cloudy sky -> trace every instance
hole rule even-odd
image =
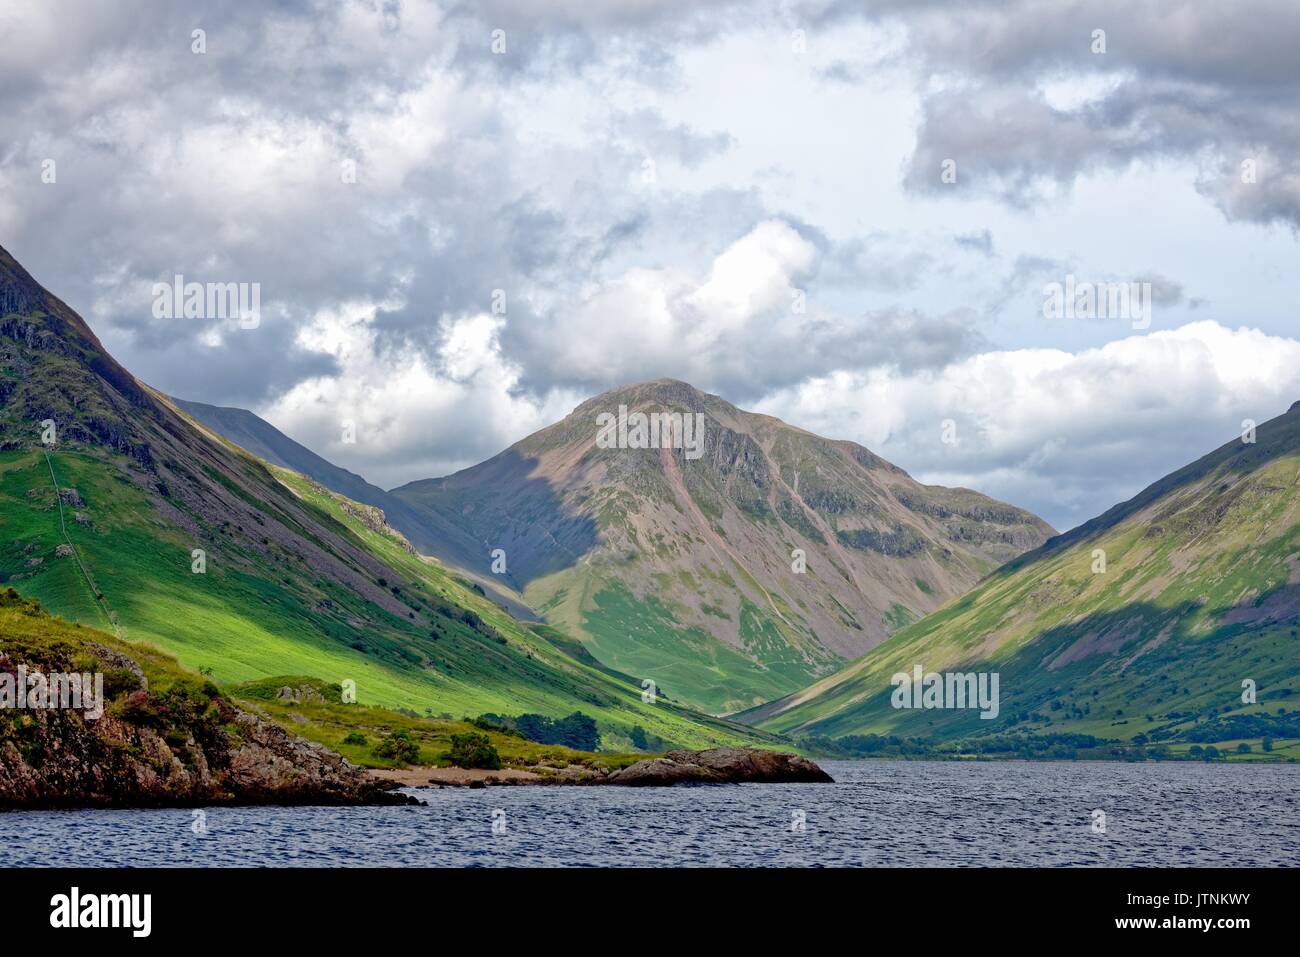
[[[386,487],[475,464],[611,385],[669,375],[831,437],[856,439],[928,482],[966,485],[1037,511],[1060,529],[1079,523],[1300,398],[1300,6],[1292,0],[1102,2],[571,0],[237,2],[233,0],[7,0],[0,8],[0,243],[85,317],[117,358],[150,384],[185,398],[250,408],[314,450]],[[180,274],[190,281],[260,283],[262,315],[256,330],[214,320],[155,319],[152,286]],[[1044,317],[1044,285],[1077,282],[1150,282],[1151,321]],[[945,419],[954,422],[956,443],[941,442]]]

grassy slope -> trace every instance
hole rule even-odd
[[[163,695],[175,687],[200,694],[212,684],[207,678],[183,667],[175,658],[153,647],[121,641],[108,632],[50,615],[29,598],[9,596],[9,589],[0,589],[0,652],[25,662],[43,662],[50,658],[70,658],[76,671],[102,671],[103,665],[87,650],[91,642],[128,655],[140,665],[147,679],[151,695]],[[106,680],[106,698],[109,694],[109,685]]]
[[[447,757],[453,734],[471,733],[486,736],[499,754],[505,767],[542,765],[560,768],[576,765],[613,770],[630,765],[646,757],[645,753],[632,751],[589,753],[558,745],[543,745],[513,734],[506,734],[457,718],[415,716],[383,708],[340,702],[341,687],[302,676],[290,676],[247,683],[230,689],[231,697],[244,708],[256,711],[295,733],[322,744],[361,766],[378,768],[403,767],[403,762],[375,755],[375,747],[387,734],[406,733],[419,749],[417,764],[425,766],[452,766]],[[324,700],[285,701],[277,698],[278,691],[285,686],[296,689],[309,688],[319,693]],[[348,739],[351,735],[361,735],[363,743]]]
[[[846,669],[782,701],[755,710],[745,718],[774,731],[823,734],[884,733],[953,738],[964,734],[1074,732],[1127,741],[1137,735],[1181,737],[1201,723],[1233,714],[1287,714],[1300,705],[1300,637],[1297,632],[1300,541],[1300,414],[1293,413],[1264,424],[1255,447],[1233,442],[1150,488],[1134,501],[996,572],[977,588],[906,629]],[[995,670],[1001,674],[1002,715],[997,720],[981,721],[971,712],[894,710],[890,705],[890,676],[920,663],[928,670]],[[1243,705],[1241,681],[1249,677],[1258,685],[1259,703]],[[1107,572],[1093,574],[1093,549],[1106,551]],[[1278,741],[1278,754],[1295,756],[1295,743]]]
[[[621,675],[595,661],[581,662],[567,653],[562,639],[546,638],[546,627],[524,625],[441,564],[407,551],[395,536],[367,527],[359,518],[344,511],[344,499],[292,472],[276,469],[277,476],[303,498],[331,514],[363,540],[369,549],[421,590],[474,612],[507,639],[509,649],[520,651],[530,662],[545,666],[569,678],[566,701],[549,701],[545,709],[527,701],[504,700],[500,705],[483,707],[483,698],[476,693],[469,703],[479,710],[432,707],[436,711],[476,714],[488,711],[509,714],[531,711],[559,715],[576,697],[583,711],[603,723],[629,730],[633,723],[664,739],[690,746],[705,746],[710,744],[777,743],[769,735],[689,711],[661,698],[654,706],[642,702],[640,685],[633,677]]]
[[[470,732],[487,735],[506,765],[564,767],[575,764],[612,769],[625,766],[645,757],[639,753],[587,753],[560,746],[541,745],[516,736],[485,730],[464,721],[413,717],[383,708],[341,704],[338,686],[302,676],[262,680],[224,689],[225,697],[245,709],[255,711],[301,736],[323,744],[361,766],[393,767],[396,761],[377,757],[371,752],[384,735],[402,730],[420,745],[420,764],[445,765],[452,734]],[[68,659],[79,673],[103,669],[91,647],[92,643],[129,656],[142,667],[152,698],[162,698],[173,689],[183,689],[196,700],[221,694],[206,677],[183,667],[174,657],[147,645],[119,640],[109,633],[47,615],[28,600],[15,600],[0,590],[0,651],[26,663]],[[15,710],[0,711],[0,736],[14,737],[22,746],[25,730],[34,724],[29,717]],[[276,691],[285,684],[298,688],[309,687],[331,701],[290,703],[275,700]],[[107,711],[120,713],[128,691],[113,692],[107,681]],[[360,733],[368,739],[366,745],[343,743],[351,733]]]
[[[208,671],[223,685],[283,674],[307,674],[335,683],[351,677],[361,703],[456,714],[537,712],[557,716],[579,709],[595,717],[615,747],[635,724],[668,741],[691,746],[758,740],[747,731],[712,720],[702,725],[669,704],[643,705],[638,688],[575,662],[441,569],[407,552],[394,538],[372,531],[357,517],[361,511],[288,471],[275,474],[323,518],[368,549],[394,571],[385,586],[399,588],[408,608],[407,617],[386,612],[326,580],[301,582],[298,570],[244,550],[235,558],[209,546],[207,574],[191,573],[189,535],[163,522],[143,491],[94,452],[63,450],[52,456],[60,486],[78,491],[87,523],[77,523],[68,509],[68,532],[131,641],[146,641],[175,653],[186,667]],[[69,617],[108,627],[72,560],[54,556],[63,537],[45,459],[38,451],[0,453],[0,574],[16,587]],[[439,608],[468,609],[488,624],[482,631],[435,611]],[[384,625],[359,631],[340,627],[339,618],[350,613]]]

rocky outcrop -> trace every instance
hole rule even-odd
[[[327,699],[317,690],[307,685],[297,687],[283,686],[276,693],[276,699],[283,702],[297,703],[324,703]]]
[[[240,712],[235,719],[242,738],[241,746],[231,752],[226,782],[241,803],[306,804],[414,803],[413,799],[388,791],[363,770],[321,745],[301,739],[279,727],[251,714]]]
[[[198,677],[172,680],[162,693],[152,692],[143,667],[128,653],[82,636],[81,630],[44,618],[10,591],[0,595],[0,613],[17,608],[34,623],[45,621],[62,636],[32,640],[27,633],[9,630],[0,616],[0,678],[7,690],[0,705],[0,809],[71,807],[132,807],[231,804],[325,805],[415,802],[323,746],[302,739],[256,714],[237,708],[214,686]],[[15,689],[32,674],[97,673],[103,689],[102,708],[96,709],[79,699],[73,707],[16,706]]]
[[[669,752],[662,757],[646,759],[609,775],[602,783],[623,786],[670,786],[678,784],[776,783],[833,783],[833,779],[814,762],[801,756],[752,748],[717,748],[698,752],[682,750]]]
[[[55,710],[26,712],[26,725],[19,733],[0,735],[0,808],[107,807],[138,807],[231,804],[326,805],[411,802],[409,797],[389,792],[385,785],[321,746],[303,740],[254,715],[239,711],[231,715],[238,734],[227,741],[201,741],[193,735],[184,739],[107,714],[96,721],[85,721],[79,713]]]

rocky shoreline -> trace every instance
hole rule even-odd
[[[109,714],[92,723],[64,712],[42,712],[36,718],[40,730],[34,737],[48,743],[37,761],[11,740],[0,741],[0,810],[60,809],[81,807],[122,808],[235,805],[330,805],[407,804],[419,802],[395,790],[398,785],[380,781],[323,746],[301,739],[258,716],[231,708],[228,717],[239,739],[208,747],[194,738],[170,742],[152,728],[136,726]]]
[[[232,805],[330,805],[419,803],[321,745],[302,739],[260,715],[237,706],[214,685],[143,645],[129,654],[117,640],[44,616],[38,604],[8,589],[0,593],[0,739],[0,811],[86,807],[119,808]],[[100,688],[98,706],[48,700],[45,691],[29,693],[28,686],[44,688],[50,675],[97,673]]]
[[[371,776],[386,785],[412,788],[433,787],[544,786],[599,786],[654,787],[758,783],[834,783],[832,778],[814,762],[801,756],[753,748],[716,748],[702,751],[676,750],[661,756],[647,758],[625,768],[609,771],[576,765],[558,769],[548,767],[508,768],[497,771],[448,767],[416,767],[370,771]]]

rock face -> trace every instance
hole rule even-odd
[[[0,809],[71,807],[130,807],[229,804],[315,804],[412,803],[410,796],[388,792],[393,785],[376,780],[338,755],[233,704],[216,687],[196,676],[170,675],[170,686],[159,692],[131,653],[104,644],[110,638],[49,618],[10,589],[0,595],[0,677],[6,690],[0,705]],[[18,676],[95,673],[103,691],[100,717],[89,717],[93,709],[77,707],[14,706]]]
[[[302,740],[257,716],[231,708],[227,714],[238,733],[222,740],[203,734],[180,741],[172,730],[165,737],[153,728],[109,714],[91,722],[70,711],[32,711],[21,736],[4,736],[0,743],[0,808],[129,807],[239,804],[326,805],[411,802],[407,796],[391,793],[357,767],[321,746]]]
[[[833,783],[833,779],[814,762],[800,756],[752,748],[717,748],[698,752],[683,750],[669,752],[663,757],[644,760],[609,775],[602,783],[623,786],[670,786],[678,784],[775,783]]]

